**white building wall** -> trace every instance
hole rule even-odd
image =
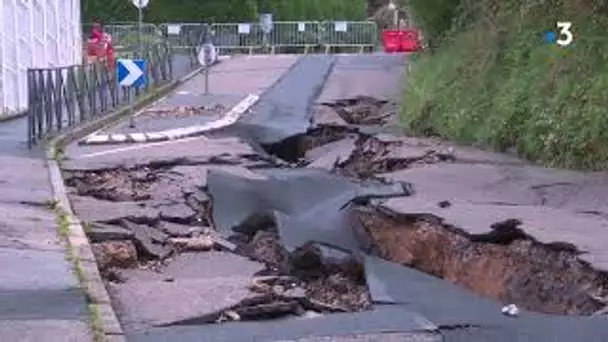
[[[75,65],[82,63],[82,42],[80,6],[80,0],[0,0],[0,115],[6,115],[23,111],[27,106],[27,68],[43,68]]]

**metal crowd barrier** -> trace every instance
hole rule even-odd
[[[199,46],[206,35],[210,33],[210,25],[205,23],[164,23],[159,25],[159,29],[163,34],[167,42],[168,42],[175,48],[182,49],[186,49]]]
[[[290,22],[286,21],[282,22],[273,22],[272,30],[268,34],[264,33],[260,23],[216,23],[212,24],[200,23],[164,23],[159,26],[168,41],[176,47],[198,46],[208,36],[221,53],[252,53],[299,52],[326,52],[324,53],[349,51],[362,52],[372,51],[377,47],[378,39],[378,32],[376,24],[370,21],[359,22],[345,21],[324,22],[312,21]]]
[[[118,50],[135,50],[137,47],[139,42],[138,23],[124,23],[114,24],[105,25],[104,30],[112,36],[112,42],[114,47]],[[152,45],[161,43],[165,40],[161,28],[154,24],[144,23],[141,30],[142,42],[145,45]],[[92,24],[83,25],[84,38],[87,39],[92,28]]]
[[[106,114],[116,108],[129,103],[130,93],[120,88],[116,82],[114,66],[102,61],[98,62],[58,68],[28,69],[27,74],[28,96],[28,105],[27,114],[28,120],[27,141],[30,148],[39,141],[63,130]],[[173,70],[172,63],[173,53],[171,47],[165,43],[149,47],[142,56],[148,60],[148,82],[145,88],[137,92],[135,96],[145,93],[158,86],[165,84],[173,79]]]

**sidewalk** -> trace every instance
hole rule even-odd
[[[4,132],[5,127],[18,127],[22,122],[13,121],[0,124],[0,135],[3,145],[0,156],[0,194],[0,303],[0,339],[4,341],[83,342],[93,340],[89,323],[89,315],[84,294],[79,288],[79,283],[72,270],[72,265],[66,258],[65,246],[59,241],[57,216],[50,206],[53,197],[44,160],[40,158],[40,152],[30,152],[21,141],[24,137],[23,131]]]

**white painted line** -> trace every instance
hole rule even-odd
[[[124,142],[128,140],[128,136],[125,134],[113,134],[109,135],[109,141],[120,142]]]
[[[88,158],[120,153],[140,149],[156,147],[168,144],[187,142],[192,141],[199,140],[204,141],[209,139],[203,136],[198,136],[194,137],[177,140],[170,140],[159,142],[143,144],[134,145],[126,147],[119,148],[98,152],[79,156],[76,158]]]
[[[110,137],[107,135],[92,135],[87,138],[85,142],[88,144],[90,144],[103,143],[108,141]]]
[[[150,133],[146,133],[147,139],[148,140],[153,140],[151,141],[157,140],[155,141],[167,139],[166,135],[156,132],[152,132]]]
[[[142,133],[133,133],[129,134],[130,138],[136,142],[142,143],[140,142],[146,142],[146,135]]]
[[[220,119],[200,125],[179,128],[162,131],[146,133],[132,133],[127,136],[125,135],[116,134],[109,136],[91,136],[86,141],[87,144],[91,144],[91,139],[99,139],[95,143],[100,144],[108,142],[123,142],[127,141],[129,137],[136,142],[140,143],[144,143],[148,140],[174,140],[188,137],[196,134],[200,134],[205,132],[222,128],[233,124],[258,101],[260,97],[254,94],[249,94],[242,100],[233,107],[224,115]]]

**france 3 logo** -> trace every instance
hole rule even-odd
[[[550,44],[556,44],[562,47],[567,47],[574,42],[574,35],[572,31],[572,26],[573,26],[571,22],[564,21],[562,22],[557,22],[556,25],[557,31],[549,31],[545,32],[545,41]]]

